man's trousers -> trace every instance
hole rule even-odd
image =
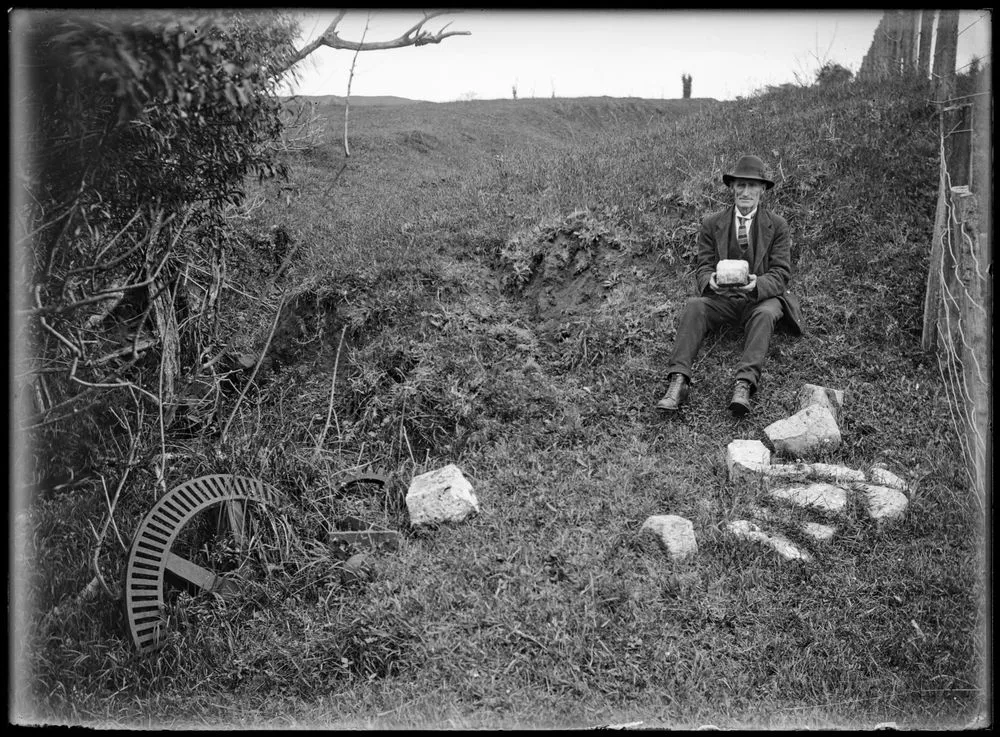
[[[666,374],[681,373],[690,381],[692,366],[705,336],[710,331],[728,325],[742,327],[744,335],[744,349],[735,373],[735,380],[743,379],[750,383],[752,390],[756,389],[775,324],[781,319],[783,312],[780,301],[776,298],[770,298],[754,303],[744,296],[732,297],[717,295],[690,298],[681,316],[676,334],[674,347]]]

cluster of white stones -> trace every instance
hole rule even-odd
[[[753,440],[733,440],[726,449],[726,459],[731,481],[761,482],[767,491],[767,498],[771,501],[821,513],[825,517],[843,516],[853,495],[861,495],[866,510],[870,517],[881,524],[902,519],[908,506],[907,487],[905,482],[882,465],[873,466],[868,473],[842,466],[820,463],[805,463],[771,464],[769,451],[763,443]],[[837,528],[821,523],[808,521],[802,524],[801,531],[814,540],[824,541],[832,538]],[[809,559],[809,555],[796,549],[780,536],[775,536],[770,545],[787,559]],[[727,529],[738,536],[765,542],[758,532],[748,535],[747,520],[728,523]]]
[[[800,409],[794,416],[768,425],[765,432],[775,449],[775,455],[792,456],[797,461],[788,463],[772,463],[770,450],[760,441],[740,439],[731,442],[726,449],[726,461],[730,481],[763,483],[770,501],[817,512],[827,517],[843,516],[853,495],[861,495],[868,515],[881,524],[902,519],[909,502],[906,483],[881,464],[876,464],[866,472],[840,465],[824,463],[807,463],[799,460],[840,446],[841,438],[837,421],[843,402],[843,392],[806,383],[799,395]],[[810,560],[810,555],[779,535],[768,535],[750,521],[738,520],[727,524],[727,530],[738,537],[767,543],[786,559]],[[819,542],[831,540],[837,527],[808,520],[799,527],[805,535]]]
[[[807,383],[798,394],[800,409],[794,416],[768,425],[765,432],[775,449],[775,455],[795,459],[784,463],[772,463],[772,453],[763,442],[749,439],[734,439],[726,448],[725,460],[729,478],[732,482],[764,485],[767,500],[781,506],[790,506],[821,515],[822,521],[808,520],[800,523],[799,530],[807,537],[819,543],[832,540],[838,528],[828,522],[845,514],[853,497],[859,495],[869,516],[880,524],[900,520],[908,507],[907,484],[882,464],[876,464],[866,471],[835,464],[800,460],[839,447],[841,440],[838,421],[843,402],[843,392]],[[639,533],[657,540],[673,560],[682,560],[696,553],[698,548],[691,521],[677,515],[658,515],[647,518]],[[755,508],[750,511],[757,522],[745,519],[727,522],[726,531],[740,538],[768,545],[786,560],[811,561],[813,556],[782,535],[762,529],[758,522],[775,522],[779,516],[766,508]]]

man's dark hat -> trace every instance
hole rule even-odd
[[[723,175],[723,182],[728,188],[734,179],[748,179],[760,181],[765,184],[766,189],[770,189],[774,186],[774,182],[765,176],[765,166],[761,159],[752,155],[744,155],[738,162],[734,171]]]

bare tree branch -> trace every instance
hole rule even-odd
[[[448,31],[449,23],[435,33],[424,28],[426,23],[436,17],[456,11],[441,11],[425,12],[423,18],[397,38],[386,41],[352,41],[341,38],[337,32],[337,27],[346,14],[342,9],[328,27],[321,35],[291,56],[281,71],[286,71],[307,56],[322,46],[340,50],[365,51],[382,50],[436,44],[451,36],[472,35],[470,31]]]
[[[329,397],[328,412],[325,425],[317,441],[315,448],[315,454],[319,454],[331,423],[331,419],[335,419],[334,404],[334,399],[336,384],[337,373],[341,352],[346,331],[349,323],[345,323],[342,330],[333,368],[330,393]],[[338,434],[339,432],[339,421],[338,423]]]
[[[106,301],[111,297],[121,295],[128,291],[146,287],[154,283],[163,267],[173,254],[168,250],[151,276],[145,280],[104,290],[72,302],[54,306],[44,306],[39,302],[37,307],[16,311],[20,315],[30,316],[41,315],[53,315],[68,312],[89,304]],[[36,293],[40,289],[40,285],[36,285]]]
[[[151,228],[143,238],[122,254],[109,262],[101,263],[100,260],[103,256],[114,244],[121,235],[128,229],[141,213],[138,209],[136,213],[132,218],[109,242],[94,259],[94,264],[69,270],[65,273],[66,277],[82,273],[91,272],[101,270],[108,271],[123,262],[147,243],[153,242],[160,229],[168,224],[174,219],[175,215],[170,215],[164,222],[162,210],[158,210],[155,220]]]
[[[76,376],[76,371],[80,360],[75,357],[68,377],[68,379],[86,387],[99,388],[117,388],[121,387],[134,389],[149,398],[155,405],[159,406],[161,402],[160,398],[146,390],[129,381],[93,382],[86,381]]]
[[[109,528],[113,528],[121,548],[126,551],[128,547],[122,538],[114,519],[115,508],[120,497],[131,470],[136,464],[137,452],[140,444],[142,428],[143,412],[141,404],[133,395],[137,410],[137,431],[133,432],[131,426],[112,408],[112,413],[127,430],[130,440],[129,451],[122,475],[117,485],[113,498],[109,497],[106,483],[102,474],[101,481],[107,505],[107,515],[99,533],[91,526],[96,538],[91,560],[91,567],[97,580],[109,598],[116,599],[121,595],[121,590],[112,590],[108,585],[102,573],[100,565],[100,556],[105,537]]]
[[[98,358],[88,360],[88,365],[97,366],[122,356],[129,355],[135,357],[138,353],[146,350],[154,346],[159,342],[159,338],[148,337],[140,340],[137,332],[135,337],[129,345],[110,352]]]
[[[355,51],[350,70],[345,101],[343,142],[345,157],[350,158],[350,152],[348,138],[348,127],[350,103],[350,93],[356,66],[357,59],[360,52],[360,48]],[[361,44],[363,44],[367,34],[370,23],[371,15],[369,13],[361,39]]]

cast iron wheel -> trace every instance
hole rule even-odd
[[[247,503],[274,505],[278,502],[277,492],[269,485],[257,479],[227,474],[219,474],[200,477],[186,482],[172,489],[160,499],[146,515],[135,534],[128,558],[125,585],[125,601],[126,615],[133,640],[139,652],[144,654],[159,648],[166,622],[165,605],[165,577],[168,572],[203,591],[223,593],[227,590],[227,580],[221,575],[174,552],[172,547],[186,526],[201,512],[216,505],[223,505],[230,528],[241,543]]]

